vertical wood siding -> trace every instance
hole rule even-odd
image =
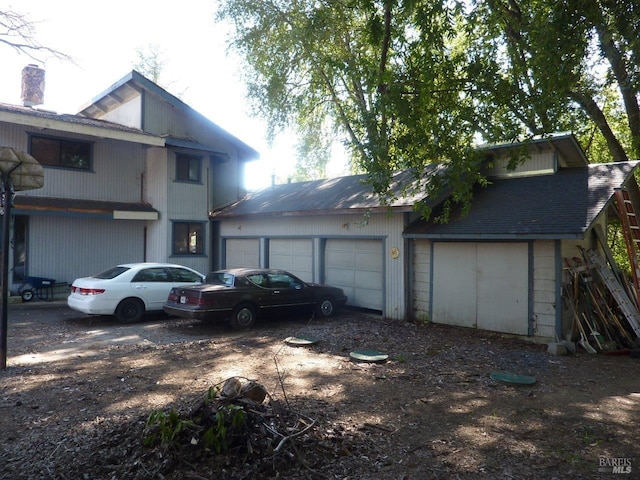
[[[116,264],[142,261],[143,249],[143,237],[144,221],[120,221],[48,216],[30,216],[28,230],[28,254],[27,263],[29,275],[53,278],[59,281],[71,282],[76,278],[98,273]]]
[[[417,240],[412,240],[413,262],[412,267],[413,277],[411,297],[413,310],[412,315],[413,319],[420,320],[429,320],[430,310],[431,281],[430,277],[431,273],[431,242],[427,240]]]
[[[93,142],[93,158],[92,171],[44,167],[44,186],[38,189],[21,192],[22,195],[43,196],[128,202],[141,202],[141,177],[145,167],[145,150],[141,145],[105,139]],[[27,129],[18,125],[2,129],[4,145],[28,151]],[[88,141],[88,138],[79,135],[53,131],[47,131],[47,135],[63,138]],[[34,134],[40,131],[31,129]]]
[[[546,172],[551,173],[556,169],[555,153],[550,151],[541,153],[533,154],[524,162],[519,164],[512,170],[508,169],[509,158],[498,158],[494,160],[492,168],[486,170],[485,174],[489,176],[509,176],[525,174],[529,174],[537,172]]]
[[[534,335],[538,337],[554,339],[555,335],[556,313],[556,292],[560,287],[561,279],[556,279],[556,275],[555,271],[556,265],[554,241],[544,241],[540,240],[535,242],[533,248],[534,252],[533,267],[534,271],[533,300],[533,312],[535,323]]]
[[[168,201],[167,186],[168,181],[167,179],[168,169],[167,150],[163,148],[149,148],[147,154],[145,174],[145,199],[160,212],[160,219],[157,221],[151,221],[147,222],[147,261],[164,262],[168,261],[171,250],[171,234],[169,222],[166,220],[166,216]]]

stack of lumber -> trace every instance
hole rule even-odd
[[[640,347],[640,312],[636,301],[637,297],[632,285],[614,267],[610,267],[596,250],[581,250],[581,256],[565,260],[565,280],[563,288],[564,305],[570,310],[572,318],[571,341],[575,341],[590,353],[626,351]]]

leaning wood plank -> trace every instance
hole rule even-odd
[[[586,253],[590,263],[598,272],[603,281],[611,293],[637,336],[640,337],[640,314],[633,304],[620,283],[606,264],[604,259],[596,250],[588,250]]]

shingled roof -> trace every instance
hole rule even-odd
[[[583,167],[561,169],[555,174],[495,180],[486,188],[477,188],[470,211],[466,217],[455,211],[448,223],[419,220],[406,227],[405,234],[407,238],[478,239],[541,239],[581,238],[597,217],[612,200],[614,189],[623,186],[630,178],[638,162],[619,162],[606,164],[593,164]]]
[[[211,213],[212,218],[232,218],[257,214],[281,216],[334,214],[345,213],[359,213],[369,211],[412,211],[415,203],[422,199],[423,195],[406,193],[402,190],[414,179],[409,171],[395,174],[390,185],[395,197],[385,203],[380,196],[373,193],[370,185],[366,183],[366,175],[358,175],[311,181],[275,185],[249,194],[241,200],[223,209]],[[429,166],[429,170],[436,171],[437,166]]]

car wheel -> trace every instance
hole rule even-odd
[[[244,304],[239,306],[235,309],[231,318],[230,323],[231,327],[235,329],[246,329],[251,327],[255,324],[256,318],[256,313],[255,309],[252,305]]]
[[[34,295],[32,290],[28,289],[30,290],[25,290],[21,292],[21,297],[24,302],[28,302],[32,300]]]
[[[115,312],[115,316],[120,322],[133,323],[140,321],[143,315],[145,310],[143,302],[141,300],[133,298],[129,298],[120,302]]]
[[[326,297],[319,302],[316,307],[316,311],[317,315],[324,318],[329,317],[333,314],[335,309],[334,304],[332,298]]]

